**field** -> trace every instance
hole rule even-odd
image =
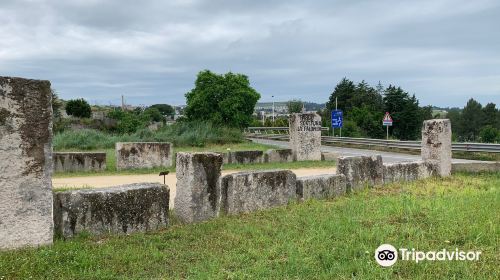
[[[116,168],[116,157],[114,149],[103,149],[101,150],[92,150],[97,151],[106,152],[106,170],[102,172],[63,172],[55,173],[54,177],[92,176],[99,175],[128,174],[144,174],[157,173],[161,171],[167,170],[171,171],[175,170],[175,167],[167,168],[139,169],[118,171]],[[181,152],[201,152],[205,151],[216,152],[227,152],[229,148],[231,151],[254,150],[264,150],[276,148],[274,146],[266,145],[251,142],[247,142],[227,144],[210,144],[203,147],[192,147],[188,146],[178,147],[174,147],[174,153]],[[74,149],[64,149],[58,151],[78,151]]]
[[[435,178],[409,183],[388,185],[329,200],[319,201],[313,200],[259,212],[237,216],[223,217],[199,224],[181,225],[174,221],[170,228],[158,232],[117,237],[113,236],[98,238],[83,235],[70,241],[57,240],[52,247],[48,247],[0,253],[0,278],[72,278],[76,279],[101,278],[133,278],[260,279],[268,278],[327,279],[387,279],[392,278],[415,279],[499,279],[500,271],[498,267],[500,230],[500,173],[475,175],[458,174],[448,178]],[[400,260],[391,268],[381,268],[374,260],[374,249],[385,242],[401,248],[413,248],[424,251],[447,249],[474,250],[483,251],[480,260],[475,262],[459,261],[424,262],[418,263]]]

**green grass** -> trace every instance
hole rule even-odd
[[[500,271],[498,267],[500,230],[500,173],[475,175],[460,174],[444,179],[431,179],[410,183],[389,185],[334,199],[322,201],[313,200],[268,210],[237,216],[223,217],[199,224],[187,225],[174,225],[165,230],[152,233],[98,238],[85,235],[70,241],[56,240],[54,246],[0,253],[0,278],[68,278],[77,279],[142,278],[241,279],[393,279],[499,279]],[[396,247],[413,248],[424,251],[445,249],[482,250],[481,260],[475,262],[451,261],[414,263],[400,260],[391,268],[383,268],[377,265],[373,257],[375,248],[384,243],[389,243]]]
[[[65,150],[69,149],[88,150],[105,149],[114,148],[116,142],[170,142],[177,146],[185,146],[202,147],[213,144],[239,143],[244,141],[243,133],[238,129],[216,126],[206,122],[179,122],[175,124],[163,127],[156,131],[152,131],[146,128],[130,134],[114,134],[101,131],[88,129],[76,130],[67,130],[54,135],[53,144],[55,150]]]

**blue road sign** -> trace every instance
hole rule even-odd
[[[331,113],[331,122],[332,128],[342,128],[343,124],[343,112],[340,110],[332,110]]]

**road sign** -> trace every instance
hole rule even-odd
[[[331,113],[331,124],[332,128],[342,128],[343,124],[343,112],[340,110],[332,110]]]
[[[390,112],[386,112],[384,117],[383,120],[383,126],[392,126],[393,122],[393,121],[389,113]]]

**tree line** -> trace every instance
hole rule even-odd
[[[476,141],[490,143],[500,142],[500,112],[495,103],[489,103],[484,106],[472,98],[467,103],[463,109],[455,108],[448,109],[447,118],[451,120],[453,137],[455,141],[464,142]]]
[[[402,140],[415,140],[420,138],[421,126],[424,120],[433,118],[431,106],[419,107],[419,102],[415,95],[411,95],[400,87],[392,85],[384,88],[380,83],[375,87],[371,86],[364,81],[357,84],[347,78],[343,78],[336,86],[330,96],[325,109],[321,113],[324,121],[324,125],[330,127],[330,123],[331,119],[330,112],[336,108],[336,103],[338,109],[343,111],[344,117],[342,136],[355,137],[384,138],[386,133],[382,123],[385,112],[389,112],[393,120],[393,125],[389,127],[389,133],[394,138]]]

